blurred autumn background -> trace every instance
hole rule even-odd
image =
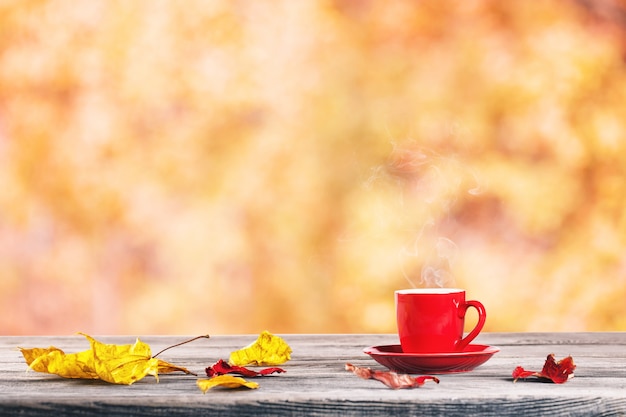
[[[147,334],[293,332],[395,332],[393,290],[416,286],[458,286],[485,303],[488,313],[486,331],[523,331],[626,330],[626,9],[612,0],[496,1],[270,0],[266,1],[86,0],[3,0],[0,9],[0,334]]]

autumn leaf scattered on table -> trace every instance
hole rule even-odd
[[[292,351],[290,347],[281,337],[273,335],[267,331],[263,331],[259,336],[255,342],[239,350],[232,352],[229,359],[229,364],[237,366],[245,366],[250,365],[265,366],[280,365],[291,359],[290,355]]]
[[[525,370],[523,367],[519,366],[514,369],[512,376],[515,382],[520,378],[526,378],[532,376],[534,376],[544,380],[550,380],[558,385],[566,382],[570,379],[574,377],[574,371],[576,367],[571,356],[569,356],[557,362],[555,360],[554,354],[549,354],[541,372],[531,371]]]
[[[221,375],[206,379],[201,379],[197,380],[197,386],[205,393],[212,388],[217,387],[221,387],[230,389],[234,389],[244,387],[251,389],[257,389],[259,386],[259,384],[255,382],[250,382],[240,377],[236,377],[231,375]]]
[[[379,381],[388,387],[394,389],[400,389],[421,387],[425,382],[427,380],[431,380],[438,384],[440,379],[432,376],[427,376],[413,377],[407,374],[398,374],[392,371],[383,371],[373,370],[369,368],[363,368],[347,363],[345,369],[364,379],[374,379]]]
[[[158,380],[159,373],[169,373],[179,371],[189,374],[194,374],[185,368],[174,365],[151,356],[150,346],[137,338],[134,345],[124,345],[104,344],[85,334],[81,333],[89,341],[91,348],[83,352],[67,354],[60,349],[54,347],[44,348],[20,349],[30,369],[40,372],[54,374],[66,378],[99,379],[110,383],[129,385],[143,378],[147,375],[152,375]]]
[[[287,372],[281,368],[275,367],[265,368],[258,371],[243,367],[229,364],[220,359],[220,360],[213,365],[205,369],[207,376],[211,377],[228,374],[238,374],[247,377],[266,376],[275,373],[282,373]]]

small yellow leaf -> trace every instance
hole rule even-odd
[[[255,342],[239,350],[232,352],[229,359],[229,364],[239,366],[255,365],[262,366],[270,366],[282,364],[291,359],[290,355],[292,350],[288,344],[281,337],[273,335],[267,331],[263,331]]]
[[[255,382],[249,382],[243,378],[230,375],[221,375],[208,379],[201,379],[197,380],[197,385],[202,391],[204,393],[210,389],[216,387],[221,387],[225,388],[232,389],[243,387],[251,389],[257,389],[259,386],[259,384]]]

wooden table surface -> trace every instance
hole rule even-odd
[[[0,336],[0,415],[38,416],[61,415],[84,416],[108,415],[117,416],[184,416],[277,415],[281,416],[342,415],[431,415],[459,416],[556,415],[563,416],[626,415],[626,333],[484,333],[473,342],[500,347],[501,351],[472,372],[439,375],[439,385],[429,381],[421,388],[393,390],[374,380],[361,379],[343,369],[346,363],[383,370],[382,366],[362,352],[368,346],[399,343],[397,336],[387,334],[365,335],[281,335],[293,349],[292,360],[282,366],[287,373],[254,380],[261,385],[257,390],[240,389],[236,390],[213,389],[204,394],[196,386],[197,377],[180,374],[161,375],[159,384],[151,375],[130,386],[115,385],[93,380],[75,380],[29,371],[17,347],[46,347],[53,345],[69,353],[88,349],[89,345],[82,336],[44,337]],[[215,335],[207,340],[200,340],[167,351],[158,357],[203,375],[205,368],[220,359],[228,360],[230,352],[255,341],[256,335]],[[574,379],[560,385],[530,379],[513,382],[511,374],[516,365],[539,371],[549,353],[554,353],[558,360],[571,354],[577,366]],[[144,336],[140,340],[150,344],[153,353],[186,338],[182,336]],[[128,336],[96,337],[106,343],[133,344],[136,338]]]

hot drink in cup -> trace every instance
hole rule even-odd
[[[398,331],[403,353],[436,353],[461,352],[479,333],[485,324],[486,314],[484,306],[478,301],[473,300],[465,301],[465,290],[446,288],[426,288],[424,289],[413,289],[399,290],[395,292]],[[478,322],[471,332],[463,338],[466,311],[470,306],[478,311]]]

